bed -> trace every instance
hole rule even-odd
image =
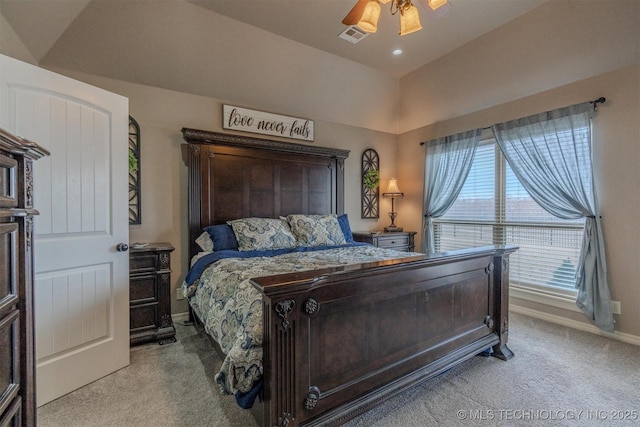
[[[490,246],[434,255],[400,254],[348,242],[344,211],[344,167],[349,151],[184,128],[185,152],[188,162],[190,256],[195,256],[202,251],[197,242],[207,227],[223,228],[256,218],[289,223],[298,216],[338,220],[346,242],[309,249],[276,248],[277,257],[290,257],[290,267],[263,275],[252,268],[258,265],[271,266],[271,255],[250,260],[245,273],[240,273],[240,259],[233,256],[211,263],[203,258],[218,256],[209,254],[194,262],[203,264],[197,273],[188,272],[186,290],[194,312],[202,319],[208,317],[194,298],[202,275],[217,276],[239,273],[244,297],[255,310],[242,314],[249,325],[259,324],[261,332],[239,343],[244,355],[256,365],[255,372],[247,374],[246,367],[235,381],[228,376],[240,371],[232,365],[216,378],[221,388],[260,391],[262,399],[255,400],[254,413],[261,426],[339,425],[407,388],[432,377],[477,354],[488,354],[506,360],[514,355],[508,347],[508,277],[509,255],[516,247]],[[204,322],[225,348],[238,337],[222,338],[224,327]],[[351,261],[343,250],[358,253]],[[322,258],[335,250],[338,258]],[[306,262],[310,254],[320,259]],[[248,377],[252,386],[240,384]],[[241,247],[242,235],[236,240]]]

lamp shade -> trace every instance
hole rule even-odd
[[[377,0],[359,0],[342,22],[346,25],[355,25],[366,32],[377,32],[377,24],[381,10],[381,7]]]
[[[387,188],[387,191],[383,193],[384,196],[393,197],[401,197],[404,195],[400,190],[397,184],[397,179],[394,178],[390,179],[389,184]]]
[[[445,5],[448,1],[449,0],[428,0],[428,4],[431,9],[434,10],[435,10]]]
[[[374,33],[377,31],[377,25],[378,21],[381,11],[381,7],[377,0],[371,0],[367,2],[361,17],[356,25],[363,30],[367,32]]]
[[[400,31],[400,35],[406,35],[422,29],[421,23],[420,22],[418,10],[415,6],[411,5],[408,9],[401,13],[400,21],[401,27]]]

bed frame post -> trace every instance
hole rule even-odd
[[[295,425],[299,424],[297,413],[298,407],[296,385],[300,374],[297,370],[296,362],[301,355],[296,355],[296,336],[298,332],[298,303],[295,298],[288,297],[276,302],[269,298],[265,298],[263,308],[264,330],[268,332],[268,340],[264,343],[265,351],[263,358],[265,370],[264,375],[264,389],[263,426],[267,427]]]
[[[192,144],[188,144],[188,168],[189,172],[188,195],[189,241],[189,259],[196,255],[198,251],[195,241],[202,231],[201,222],[201,174],[200,145]]]
[[[336,205],[337,203],[336,210],[337,215],[343,214],[345,210],[344,201],[345,197],[344,192],[344,178],[345,158],[336,158],[337,165],[336,178],[337,182],[335,187],[337,192]]]
[[[493,351],[491,355],[502,360],[507,360],[513,357],[514,353],[507,346],[508,337],[509,321],[509,254],[515,250],[506,250],[503,248],[498,248],[493,262],[494,268],[494,291],[495,313],[494,318],[497,323],[495,326],[495,331],[499,338],[499,343],[492,347]]]

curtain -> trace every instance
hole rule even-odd
[[[607,277],[603,235],[593,180],[591,150],[591,115],[594,106],[584,103],[492,126],[495,137],[507,161],[522,185],[536,202],[553,215],[563,219],[586,218],[583,241],[577,267],[576,286],[578,293],[576,304],[602,330],[611,332],[614,328],[614,321],[610,306],[610,295]]]
[[[430,254],[434,253],[434,240],[433,219],[444,215],[457,198],[470,171],[481,134],[483,129],[473,130],[433,140],[427,143],[425,162],[425,174],[422,237],[421,251]]]

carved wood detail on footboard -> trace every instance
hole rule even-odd
[[[265,386],[264,426],[321,425],[340,424],[399,392],[448,369],[456,364],[490,348],[495,356],[506,360],[513,355],[507,346],[508,326],[508,256],[516,247],[491,246],[436,255],[408,258],[253,279],[253,284],[264,294],[265,356]]]

